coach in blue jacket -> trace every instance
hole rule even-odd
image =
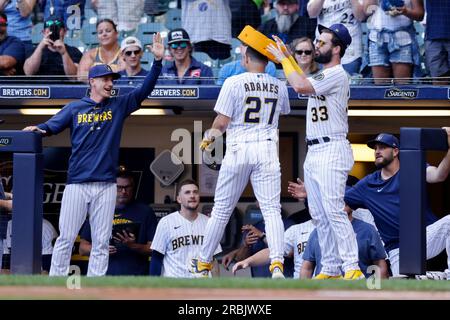
[[[67,105],[47,122],[34,126],[26,127],[24,131],[36,131],[46,135],[57,134],[65,129],[70,127],[71,135],[72,152],[69,162],[68,179],[62,200],[59,223],[60,235],[56,241],[51,263],[50,276],[67,276],[69,269],[70,259],[74,242],[88,212],[92,232],[92,247],[87,276],[101,276],[105,274],[108,266],[109,247],[116,196],[116,180],[119,150],[122,129],[125,118],[138,109],[145,98],[150,94],[154,87],[162,68],[161,62],[164,52],[164,47],[159,33],[153,36],[152,54],[156,57],[151,70],[146,77],[142,86],[123,96],[111,97],[111,91],[113,87],[113,81],[121,76],[116,73],[107,65],[95,65],[89,71],[90,97],[85,97],[78,101],[72,102]]]

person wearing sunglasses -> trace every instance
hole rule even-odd
[[[17,37],[9,35],[7,30],[8,22],[7,15],[0,11],[0,76],[7,76],[19,74],[22,67],[23,62],[25,58],[25,49],[23,43]]]
[[[143,47],[141,42],[137,37],[130,36],[121,41],[121,55],[125,65],[125,69],[118,73],[122,76],[118,83],[120,84],[126,82],[126,84],[133,84],[135,80],[143,79],[148,73],[148,71],[143,69],[141,65],[141,59],[143,55]]]
[[[364,275],[360,269],[358,262],[358,248],[356,238],[347,214],[343,211],[345,188],[347,177],[354,164],[353,153],[347,137],[348,131],[348,101],[350,93],[349,78],[341,63],[341,60],[352,41],[349,31],[343,24],[333,24],[328,28],[322,25],[317,26],[320,33],[315,45],[315,61],[323,65],[323,70],[312,77],[307,77],[291,56],[287,56],[288,51],[281,39],[275,36],[276,45],[270,44],[267,49],[281,63],[289,83],[297,93],[308,95],[308,99],[306,119],[306,142],[308,150],[304,164],[304,176],[306,191],[310,196],[308,205],[311,216],[316,222],[319,243],[322,254],[322,269],[315,279],[335,279],[341,277],[341,269],[345,272],[344,279],[351,280],[363,279]]]
[[[42,30],[43,37],[31,56],[25,61],[24,68],[25,75],[49,75],[72,76],[76,76],[78,71],[78,65],[82,57],[82,54],[78,48],[65,44],[64,41],[66,32],[66,28],[63,19],[53,16],[45,21],[43,32]]]
[[[170,53],[174,61],[166,63],[163,67],[160,79],[158,80],[158,84],[180,84],[187,85],[210,84],[214,84],[212,69],[204,64],[196,60],[192,55],[192,45],[188,34],[185,29],[179,28],[170,31],[168,37],[168,44]]]
[[[309,37],[305,37],[295,39],[291,44],[291,47],[296,61],[306,75],[313,75],[319,71],[319,65],[314,60],[315,55],[315,51],[313,42]]]

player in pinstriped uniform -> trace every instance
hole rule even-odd
[[[159,222],[157,228],[151,247],[153,251],[150,268],[150,275],[155,276],[161,275],[165,277],[188,278],[192,278],[193,274],[186,267],[190,262],[192,258],[197,257],[204,242],[204,232],[209,218],[205,215],[198,212],[200,198],[198,184],[192,180],[185,180],[179,184],[177,200],[181,207],[179,211],[170,214],[162,218]],[[214,254],[218,254],[222,251],[219,243],[215,249]]]
[[[120,141],[122,129],[125,118],[138,109],[142,101],[150,94],[154,87],[161,71],[164,48],[161,37],[158,33],[153,36],[152,52],[155,58],[152,68],[141,87],[136,88],[128,94],[117,97],[111,97],[111,92],[113,85],[113,80],[121,77],[107,65],[96,65],[89,70],[90,97],[85,97],[78,101],[69,103],[48,121],[37,126],[26,127],[24,131],[36,131],[46,135],[56,134],[67,128],[71,130],[72,153],[69,161],[68,176],[67,184],[63,194],[59,223],[60,235],[56,242],[51,262],[50,276],[66,276],[68,272],[72,247],[87,213],[92,229],[92,248],[88,268],[87,276],[101,276],[106,273],[109,255],[108,251],[112,228],[112,223],[116,198],[116,179]]]
[[[348,30],[352,38],[352,42],[346,50],[345,54],[342,58],[342,64],[345,70],[350,74],[359,73],[359,69],[361,65],[363,52],[361,23],[366,17],[361,0],[308,0],[308,12],[310,17],[317,17],[318,23],[327,27],[337,23],[342,23]],[[319,32],[316,28],[316,36],[319,37]]]
[[[211,267],[210,263],[212,255],[223,234],[229,218],[250,178],[256,197],[260,205],[265,222],[268,245],[270,250],[271,268],[272,277],[283,277],[283,237],[284,229],[280,211],[281,174],[277,148],[278,136],[278,120],[280,114],[288,114],[290,110],[287,88],[285,83],[263,72],[268,62],[267,58],[249,46],[244,53],[243,62],[245,67],[248,72],[228,78],[224,83],[214,109],[218,114],[214,121],[211,130],[207,131],[201,145],[202,150],[209,146],[215,138],[226,130],[227,134],[227,150],[221,166],[215,192],[214,207],[205,232],[205,241],[199,259],[192,262],[193,272],[200,276],[206,276]]]
[[[294,273],[293,278],[299,279],[299,276],[303,261],[303,252],[305,251],[310,234],[315,228],[315,227],[310,219],[309,221],[292,226],[287,229],[284,234],[284,257],[294,257]],[[268,263],[269,257],[269,249],[264,249],[243,260],[238,262],[234,265],[232,270],[234,274],[240,269],[244,269],[249,267],[260,266]]]
[[[317,229],[322,257],[322,271],[315,279],[341,278],[340,268],[345,271],[344,279],[353,280],[365,278],[358,265],[358,249],[354,231],[344,209],[344,196],[347,177],[354,163],[353,156],[350,144],[346,137],[348,130],[347,106],[349,95],[349,82],[346,73],[341,64],[341,59],[352,40],[346,27],[341,24],[335,24],[328,28],[318,25],[320,36],[316,44],[316,61],[323,64],[324,68],[322,72],[310,78],[306,77],[298,66],[294,66],[291,61],[284,53],[284,45],[280,39],[276,37],[277,47],[269,45],[268,49],[282,64],[289,82],[296,92],[309,95],[307,111],[307,126],[306,131],[308,151],[304,165],[304,173],[305,185],[308,195],[309,210]]]

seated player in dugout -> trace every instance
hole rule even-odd
[[[164,217],[159,221],[153,242],[151,246],[152,252],[152,257],[150,265],[150,276],[158,276],[180,278],[194,278],[195,276],[187,266],[188,262],[194,257],[198,256],[204,240],[205,230],[209,217],[199,212],[200,199],[198,183],[193,180],[188,179],[181,182],[178,187],[177,197],[177,201],[180,205],[180,210],[172,213]],[[213,277],[219,276],[219,268],[216,260],[214,260],[212,272]],[[222,250],[220,243],[215,250],[214,255],[219,254]]]
[[[148,275],[149,259],[151,251],[150,247],[156,228],[157,222],[156,217],[153,211],[148,205],[135,201],[135,181],[131,173],[121,166],[117,178],[117,196],[113,223],[112,236],[109,247],[109,263],[106,275]],[[83,226],[80,233],[81,240],[79,250],[80,255],[89,256],[92,246],[91,231],[88,219]],[[132,226],[138,233],[134,234],[129,230],[127,230],[127,225]]]

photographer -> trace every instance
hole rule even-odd
[[[30,57],[25,61],[24,68],[25,75],[65,75],[69,76],[77,74],[79,61],[81,60],[82,54],[77,48],[64,44],[64,38],[66,30],[63,20],[55,17],[51,17],[44,22],[43,38]]]

